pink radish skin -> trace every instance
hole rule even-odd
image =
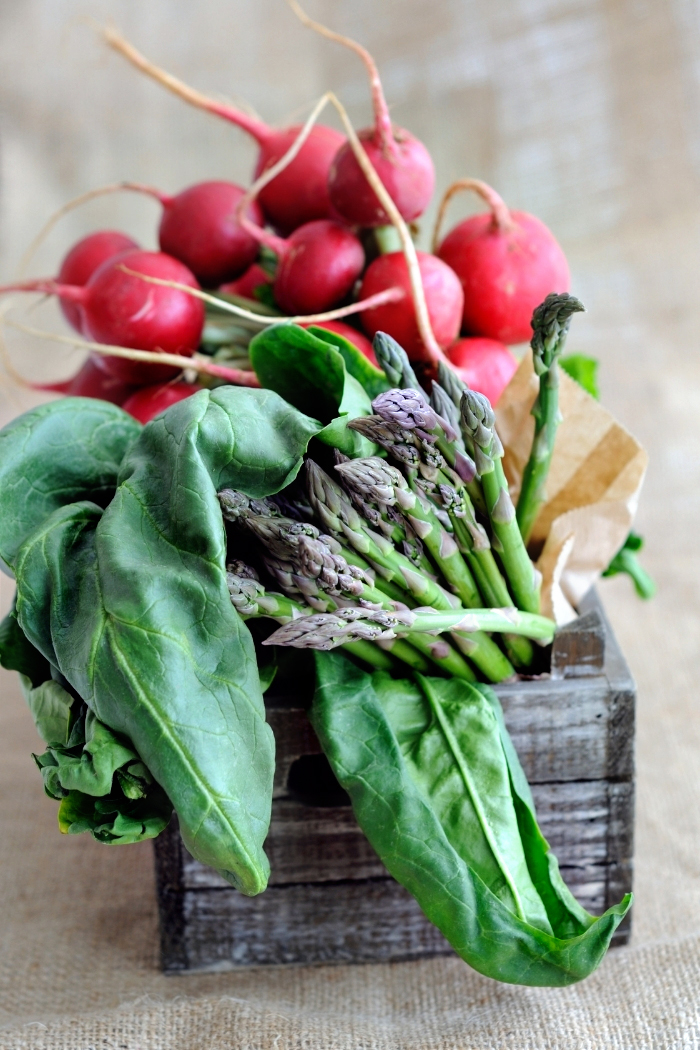
[[[76,243],[63,259],[56,280],[62,284],[84,286],[95,271],[107,260],[122,252],[140,248],[133,239],[118,231],[107,230],[93,233]],[[82,318],[80,307],[72,301],[60,298],[61,309],[66,319],[75,330],[82,334]]]
[[[538,218],[523,212],[510,211],[495,190],[479,180],[465,179],[448,188],[440,210],[440,219],[451,196],[460,189],[473,189],[490,205],[490,213],[473,216],[458,224],[443,240],[435,253],[458,274],[464,293],[463,332],[468,335],[482,336],[512,345],[531,339],[531,320],[534,309],[551,293],[568,291],[570,286],[569,268],[563,252],[550,231]]]
[[[239,205],[238,216],[247,231],[278,255],[278,263],[273,285],[275,301],[282,311],[291,315],[305,315],[321,313],[332,308],[349,294],[365,265],[364,250],[357,236],[346,227],[332,220],[316,220],[299,227],[286,240],[256,226],[241,214]]]
[[[184,263],[203,286],[212,288],[241,275],[256,261],[259,243],[238,223],[235,216],[236,206],[246,190],[232,183],[221,181],[210,181],[194,185],[173,196],[155,193],[164,208],[159,228],[159,243],[162,251]],[[264,221],[260,206],[254,201],[248,209],[248,217],[259,225]]]
[[[329,172],[334,158],[345,141],[345,135],[325,125],[315,125],[295,158],[286,168],[261,190],[258,199],[269,222],[283,235],[287,235],[303,224],[319,219],[336,217],[331,202],[328,184]],[[280,131],[268,128],[264,137],[258,137],[260,152],[254,175],[256,179],[281,159],[297,138],[303,125],[296,125]]]
[[[122,405],[123,409],[140,422],[144,424],[163,412],[173,405],[199,391],[202,387],[197,384],[177,383],[151,385],[138,390],[129,397]]]
[[[113,375],[105,368],[105,360],[96,355],[90,355],[82,367],[70,382],[65,392],[69,396],[78,396],[89,397],[104,400],[120,406],[138,389],[135,385]]]
[[[11,291],[31,291],[58,295],[80,306],[83,332],[95,342],[142,350],[191,356],[198,347],[204,322],[204,308],[200,300],[179,289],[164,287],[141,280],[138,274],[181,283],[195,289],[199,287],[192,273],[181,263],[166,254],[136,250],[106,261],[95,272],[85,286],[63,285],[52,279],[28,281],[0,288],[0,293]],[[168,380],[178,374],[177,368],[150,364],[113,356],[104,356],[104,368],[110,374],[129,383],[138,384]]]
[[[340,321],[325,321],[315,326],[331,331],[343,337],[351,343],[373,364],[378,367],[378,363],[371,342],[360,332],[351,326]],[[308,328],[310,324],[302,324],[301,327]]]
[[[518,368],[518,361],[506,345],[501,342],[487,338],[471,337],[458,340],[447,349],[447,356],[465,383],[472,389],[483,394],[495,405]]]
[[[405,221],[410,222],[418,218],[425,210],[433,194],[435,182],[434,166],[426,147],[406,130],[396,127],[392,131],[392,139],[387,147],[375,128],[363,129],[358,136],[372,164]],[[329,188],[331,203],[338,213],[349,223],[363,227],[374,227],[388,224],[390,220],[358,164],[349,144],[345,144],[334,159],[329,176]]]
[[[235,295],[252,300],[256,299],[255,290],[263,285],[270,285],[274,282],[272,276],[255,262],[242,276],[235,280],[221,285],[218,290],[223,293]]]
[[[364,276],[359,297],[363,299],[391,287],[401,287],[406,294],[401,300],[363,311],[361,315],[362,325],[369,336],[373,337],[377,331],[384,331],[397,340],[412,360],[431,362],[432,358],[428,353],[419,332],[406,261],[403,253],[397,252],[379,256],[371,263]],[[434,256],[423,252],[416,252],[431,325],[437,342],[443,350],[452,343],[458,335],[463,305],[463,295],[459,280],[450,267]]]

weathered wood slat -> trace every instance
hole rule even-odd
[[[270,886],[309,881],[320,882],[355,880],[386,876],[386,870],[356,823],[351,807],[311,807],[287,798],[274,801],[270,831],[265,846],[271,865]],[[541,828],[562,866],[569,869],[627,859],[627,840],[619,835],[611,840],[612,813],[621,830],[628,827],[632,788],[629,783],[611,785],[606,781],[590,781],[582,783],[568,782],[533,786],[533,794]],[[182,884],[185,889],[224,887],[228,885],[214,870],[192,859],[183,847]]]

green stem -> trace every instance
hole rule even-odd
[[[557,430],[561,419],[559,408],[559,370],[557,362],[553,360],[552,364],[540,378],[540,386],[538,395],[531,411],[535,419],[535,430],[531,452],[523,473],[522,484],[517,506],[517,522],[525,544],[529,541],[537,518],[546,500],[545,488],[554,450]]]
[[[477,677],[473,671],[459,653],[442,638],[432,638],[425,634],[411,632],[406,636],[412,646],[430,658],[435,664],[452,677],[456,677],[472,683],[477,681]]]
[[[493,533],[498,542],[497,551],[509,582],[510,588],[518,608],[530,613],[540,613],[540,579],[528,555],[517,521],[500,458],[496,455],[493,459],[493,469],[480,476]]]

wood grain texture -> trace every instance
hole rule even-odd
[[[308,804],[289,791],[289,772],[301,756],[321,756],[321,750],[303,707],[291,697],[272,697],[267,712],[278,746],[271,826],[265,846],[273,868],[268,891],[255,899],[241,896],[213,871],[191,858],[182,844],[175,819],[155,844],[164,969],[169,972],[287,963],[394,961],[449,952],[449,945],[424,917],[412,897],[392,880],[357,825],[350,806]],[[540,826],[558,859],[564,880],[578,899],[592,914],[600,914],[632,887],[634,795],[633,758],[635,686],[597,598],[592,592],[583,602],[579,629],[570,631],[557,650],[561,676],[497,686],[506,723],[532,789]],[[627,943],[630,933],[629,916],[618,930],[612,944]],[[567,660],[578,660],[584,675],[571,674]],[[597,675],[590,673],[604,659]]]

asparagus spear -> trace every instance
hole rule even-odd
[[[394,387],[419,389],[419,384],[405,351],[395,339],[383,332],[376,332],[372,344],[379,366],[383,369],[388,380]]]
[[[306,465],[308,492],[310,502],[318,519],[326,530],[337,537],[342,537],[376,569],[378,576],[377,585],[381,587],[381,580],[386,579],[400,586],[422,604],[444,609],[453,608],[454,602],[434,580],[418,571],[408,558],[396,550],[389,539],[369,528],[341,487],[311,460],[307,460]]]
[[[446,579],[465,604],[471,608],[481,607],[482,601],[472,575],[462,557],[455,541],[443,528],[431,509],[411,488],[398,470],[376,456],[338,464],[336,468],[348,486],[358,491],[366,499],[388,505],[397,505],[426,546]],[[467,639],[467,656],[493,681],[501,681],[514,673],[511,665],[496,644],[484,634],[476,634]]]
[[[260,582],[254,569],[239,560],[227,566],[227,583],[232,603],[243,618],[264,617],[274,619],[283,624],[307,615],[306,610],[302,605],[285,595],[268,592]],[[430,663],[408,643],[401,639],[385,642],[386,650],[365,639],[359,638],[345,643],[344,648],[350,653],[376,669],[394,670],[396,658],[416,670],[431,671]]]
[[[545,487],[554,449],[556,434],[561,417],[559,409],[559,376],[558,361],[565,344],[572,314],[585,309],[580,301],[567,293],[551,294],[535,309],[532,320],[533,335],[531,343],[534,369],[539,379],[539,391],[531,411],[535,421],[535,431],[530,455],[524,471],[517,509],[517,521],[525,543],[529,540],[537,517],[545,499]]]
[[[480,478],[487,509],[501,562],[518,608],[531,613],[538,613],[540,605],[539,594],[541,580],[528,555],[516,519],[501,461],[503,449],[495,429],[495,417],[488,398],[468,389],[462,396],[461,411],[466,434],[473,444],[475,464]]]
[[[549,644],[554,637],[555,624],[547,618],[514,610],[489,609],[445,612],[428,609],[387,611],[362,608],[348,608],[329,614],[314,614],[293,620],[274,632],[264,644],[277,644],[303,648],[331,649],[350,640],[361,639],[383,641],[418,632],[435,633],[447,630],[463,630],[469,632],[481,629],[516,632],[533,638],[544,644]]]

